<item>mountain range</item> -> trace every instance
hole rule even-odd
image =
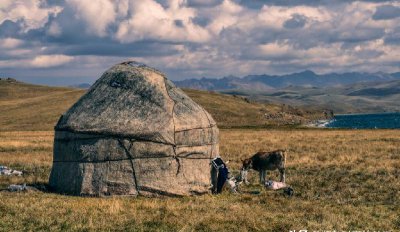
[[[363,82],[380,82],[396,80],[400,80],[400,72],[394,73],[385,73],[381,72],[375,73],[362,73],[358,72],[342,73],[317,74],[311,71],[307,70],[302,72],[284,75],[269,75],[265,74],[261,75],[248,75],[243,77],[229,76],[221,78],[212,78],[190,79],[179,81],[175,81],[175,84],[180,87],[187,88],[218,91],[225,90],[239,90],[266,91],[284,88],[290,86],[315,87],[332,87],[343,86]]]
[[[249,75],[242,77],[229,76],[217,79],[213,78],[189,79],[173,82],[179,87],[187,89],[192,89],[213,91],[232,95],[241,96],[247,99],[262,103],[284,104],[304,108],[316,108],[333,110],[334,113],[364,113],[387,112],[400,112],[400,72],[394,73],[363,73],[359,72],[319,74],[307,70],[302,72],[279,76],[275,75]],[[69,86],[75,88],[88,89],[91,84],[83,83],[78,85]]]
[[[191,79],[175,82],[177,86],[184,88],[189,88],[207,90],[211,90],[234,95],[240,95],[256,101],[267,103],[276,103],[309,107],[314,106],[333,110],[336,113],[365,113],[388,112],[400,112],[400,72],[394,73],[362,73],[356,72],[339,74],[337,73],[324,74],[320,75],[310,71],[303,72],[280,76],[262,75],[249,75],[241,78],[232,76],[216,79],[207,78],[197,79]]]

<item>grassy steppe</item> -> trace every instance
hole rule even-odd
[[[52,130],[60,116],[64,112],[86,92],[86,90],[69,88],[33,85],[20,82],[13,82],[0,80],[0,131],[33,130]],[[218,123],[219,127],[229,128],[234,127],[273,127],[277,125],[294,125],[311,120],[323,118],[324,116],[322,109],[307,110],[274,104],[262,104],[254,102],[250,102],[243,98],[204,91],[192,90],[184,90],[188,95],[212,114],[214,118]]]
[[[257,174],[251,173],[252,185],[243,187],[243,194],[235,195],[225,191],[221,196],[208,195],[196,197],[170,198],[125,198],[121,197],[101,198],[87,198],[68,196],[39,191],[15,193],[0,190],[0,231],[150,231],[284,231],[305,229],[314,230],[400,230],[400,180],[400,130],[298,130],[284,129],[264,130],[226,129],[221,131],[221,156],[232,161],[228,164],[235,171],[240,167],[240,160],[259,150],[289,149],[287,164],[288,181],[295,189],[295,197],[287,198],[278,191],[263,191],[258,195],[250,193],[263,188],[256,184]],[[25,172],[24,177],[0,177],[0,189],[12,184],[46,185],[52,165],[53,128],[60,115],[83,94],[84,90],[40,86],[0,81],[0,163]],[[265,114],[283,113],[282,120],[292,120],[292,115],[313,114],[289,107],[287,112],[282,111],[282,107],[273,104],[265,105],[247,101],[243,98],[199,91],[186,90],[189,95],[208,110],[222,127],[276,125],[278,121],[264,119]],[[278,178],[275,171],[271,177]]]
[[[0,116],[0,131],[27,130],[53,130],[54,126],[61,114],[65,112],[72,104],[78,100],[85,91],[86,90],[68,88],[33,85],[19,82],[9,82],[2,80],[4,81],[0,81],[0,107],[1,111]]]
[[[196,197],[172,198],[126,198],[116,197],[99,199],[67,196],[43,192],[12,193],[0,191],[0,231],[18,230],[39,231],[45,230],[92,231],[96,230],[163,231],[289,231],[289,229],[340,230],[400,230],[400,191],[400,130],[365,130],[361,131],[329,130],[221,130],[221,156],[231,160],[230,166],[234,171],[239,168],[239,160],[260,149],[289,148],[288,167],[288,182],[295,188],[295,196],[291,198],[284,197],[280,192],[262,191],[260,195],[249,194],[253,191],[262,189],[256,184],[243,188],[244,194],[236,195],[226,192],[218,196],[208,195]],[[0,132],[0,163],[27,172],[23,177],[0,177],[0,188],[12,183],[47,184],[52,162],[52,148],[53,132],[45,131]],[[256,183],[256,173],[251,173],[253,183]],[[277,179],[277,173],[273,172],[271,176]]]

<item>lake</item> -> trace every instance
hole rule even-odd
[[[340,128],[363,129],[396,129],[400,128],[400,113],[380,113],[378,114],[355,114],[339,115],[335,115],[334,119],[324,124],[325,127],[330,128]]]

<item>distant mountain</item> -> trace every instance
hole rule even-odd
[[[395,81],[361,82],[344,86],[326,87],[322,88],[318,87],[312,87],[290,86],[284,88],[271,91],[266,91],[262,93],[255,93],[252,91],[241,90],[243,91],[224,91],[227,93],[242,95],[257,101],[266,102],[283,103],[298,106],[312,106],[323,107],[331,109],[336,113],[363,113],[386,112],[400,112],[400,80],[393,80]]]
[[[396,80],[400,80],[400,72],[391,74],[379,72],[377,73],[361,73],[357,72],[345,73],[340,74],[336,73],[322,74],[320,75],[308,70],[302,72],[279,76],[275,75],[249,75],[241,78],[233,76],[224,77],[219,79],[204,78],[200,79],[189,79],[181,81],[176,81],[175,84],[180,87],[196,89],[220,91],[225,90],[241,90],[264,91],[274,89],[279,89],[291,86],[314,87],[326,87],[341,86],[364,82],[379,82]]]
[[[92,86],[88,83],[79,83],[81,84],[77,84],[68,86],[69,87],[83,89],[88,89]]]
[[[387,97],[393,95],[400,95],[400,80],[395,80],[397,81],[392,81],[380,83],[371,83],[370,85],[366,84],[362,87],[360,89],[360,87],[353,91],[347,94],[349,96],[362,96]]]

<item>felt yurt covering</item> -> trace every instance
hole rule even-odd
[[[54,151],[53,165],[50,177],[49,184],[54,191],[67,194],[97,196],[120,195],[165,195],[178,196],[208,193],[210,185],[210,160],[219,155],[218,138],[218,129],[211,115],[166,78],[164,74],[148,66],[133,61],[119,64],[110,68],[94,84],[59,120],[55,128]]]

